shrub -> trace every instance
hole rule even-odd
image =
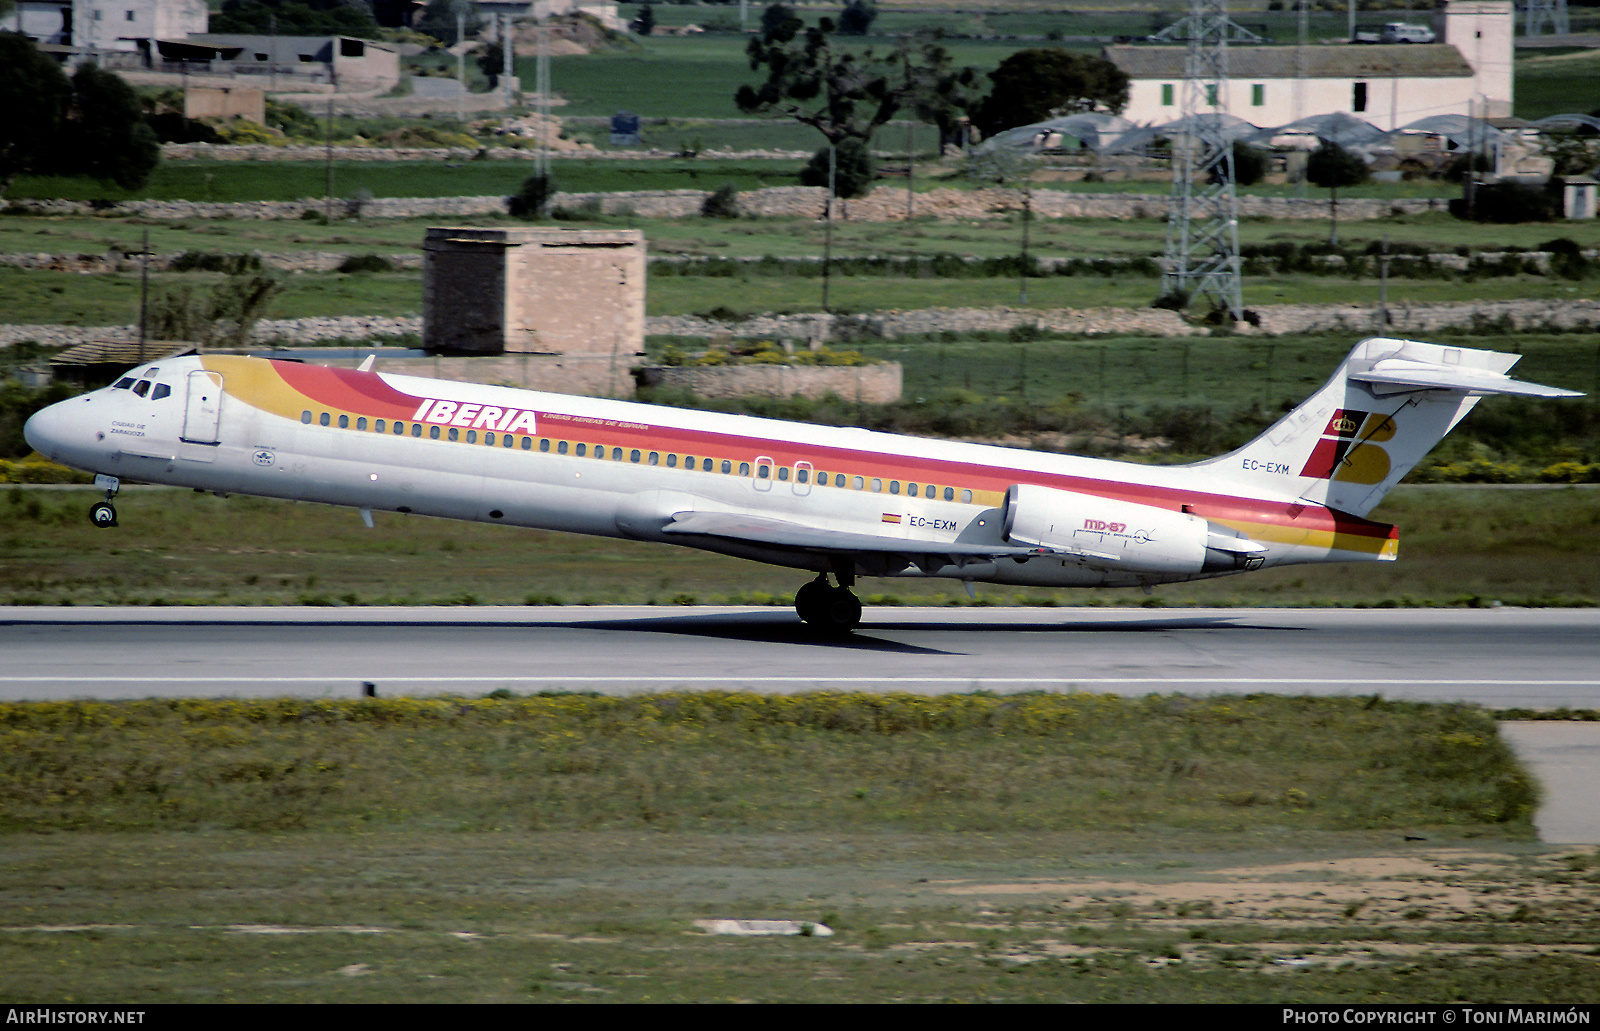
[[[530,219],[538,219],[544,217],[550,201],[556,191],[554,180],[548,173],[530,176],[524,180],[517,193],[507,199],[508,212],[515,217]]]
[[[394,271],[395,266],[392,262],[381,256],[373,254],[350,255],[338,266],[337,271],[341,273],[369,273]]]
[[[876,173],[875,162],[866,144],[854,138],[847,138],[836,145],[834,163],[834,196],[845,199],[863,196],[870,192]],[[809,163],[801,170],[799,178],[803,185],[827,187],[829,183],[829,146],[816,151]]]
[[[738,203],[738,191],[733,183],[727,183],[706,197],[701,208],[702,216],[710,218],[736,218],[741,214]]]

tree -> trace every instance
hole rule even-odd
[[[918,116],[952,124],[966,102],[959,89],[976,78],[971,69],[954,70],[948,53],[927,39],[913,49],[903,45],[887,55],[870,50],[836,53],[832,48],[833,22],[823,17],[816,27],[809,28],[779,4],[767,10],[767,16],[778,10],[784,17],[762,18],[773,27],[748,43],[747,53],[752,71],[765,69],[768,77],[760,86],[742,85],[734,100],[745,113],[788,117],[816,129],[835,147],[850,138],[868,144],[876,130],[908,104]]]
[[[453,46],[462,41],[457,29],[459,14],[464,14],[464,33],[467,38],[475,36],[483,27],[485,20],[479,12],[476,4],[465,0],[430,0],[414,27],[419,31],[449,46]]]
[[[656,24],[656,20],[652,4],[647,2],[642,4],[636,17],[630,24],[630,29],[637,34],[643,36],[648,36],[652,34]]]
[[[0,197],[4,194],[18,174],[37,172],[53,156],[61,125],[72,100],[72,85],[55,61],[41,53],[31,41],[18,34],[0,33],[0,107],[9,113],[0,123]]]
[[[1367,181],[1370,173],[1366,164],[1361,158],[1329,140],[1324,140],[1318,148],[1308,156],[1305,173],[1307,180],[1317,187],[1331,189],[1330,245],[1337,245],[1337,188],[1352,186]]]
[[[775,3],[770,5],[763,11],[761,21],[761,32],[763,37],[775,34],[786,27],[790,22],[794,22],[796,31],[800,26],[799,20],[791,8],[780,3]]]
[[[1037,48],[1018,51],[1005,59],[989,77],[994,86],[975,111],[974,121],[985,135],[1067,114],[1101,110],[1119,114],[1129,102],[1129,78],[1118,66],[1101,57],[1057,48]]]
[[[1239,140],[1235,140],[1232,145],[1233,178],[1236,185],[1247,186],[1260,182],[1266,174],[1270,159],[1268,152],[1260,148],[1249,145]],[[1212,169],[1210,175],[1213,185],[1220,181],[1220,164]]]
[[[864,0],[850,0],[840,13],[837,30],[839,35],[866,36],[878,14],[875,7]]]
[[[86,175],[103,180],[110,180],[127,190],[143,188],[160,160],[160,145],[146,118],[137,94],[120,76],[102,70],[92,63],[83,63],[70,81],[75,99],[63,130],[57,159],[62,174]]]
[[[379,29],[367,5],[359,0],[224,0],[221,11],[211,14],[208,30],[215,33],[298,35],[345,35],[371,39],[377,38]]]
[[[84,175],[113,181],[127,190],[142,187],[160,160],[159,142],[145,120],[145,112],[134,91],[118,76],[85,62],[70,81],[56,64],[21,35],[0,33],[0,102],[9,115],[0,126],[0,196],[19,174]]]
[[[498,88],[500,76],[504,69],[504,51],[500,42],[490,42],[485,44],[479,49],[476,62],[480,70],[487,78],[489,84],[488,88],[492,92]]]
[[[830,149],[834,149],[833,196],[847,200],[869,193],[876,175],[875,163],[869,148],[861,140],[846,138],[835,149],[825,146],[816,151],[811,160],[800,172],[800,182],[806,186],[825,187],[829,185]]]

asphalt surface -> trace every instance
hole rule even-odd
[[[794,691],[830,688],[927,692],[1055,690],[1216,693],[1260,690],[1312,694],[1378,694],[1393,698],[1473,701],[1496,707],[1600,707],[1600,610],[1066,609],[868,609],[862,629],[847,635],[821,634],[799,623],[791,610],[766,608],[80,608],[16,608],[0,612],[0,699],[250,695],[350,696],[366,681],[386,695],[562,689],[626,693],[683,687]]]

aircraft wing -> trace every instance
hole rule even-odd
[[[944,542],[827,529],[764,516],[732,513],[689,511],[677,513],[663,528],[665,533],[710,536],[825,553],[889,553],[911,555],[940,555],[987,558],[1049,554],[1056,550],[1033,546]],[[1115,556],[1082,552],[1082,556],[1113,561]]]

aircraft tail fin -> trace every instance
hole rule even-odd
[[[1372,338],[1360,342],[1322,388],[1244,448],[1197,465],[1260,494],[1293,498],[1363,517],[1486,395],[1499,394],[1539,397],[1576,397],[1582,393],[1515,380],[1506,374],[1519,359],[1518,355],[1390,338]]]

